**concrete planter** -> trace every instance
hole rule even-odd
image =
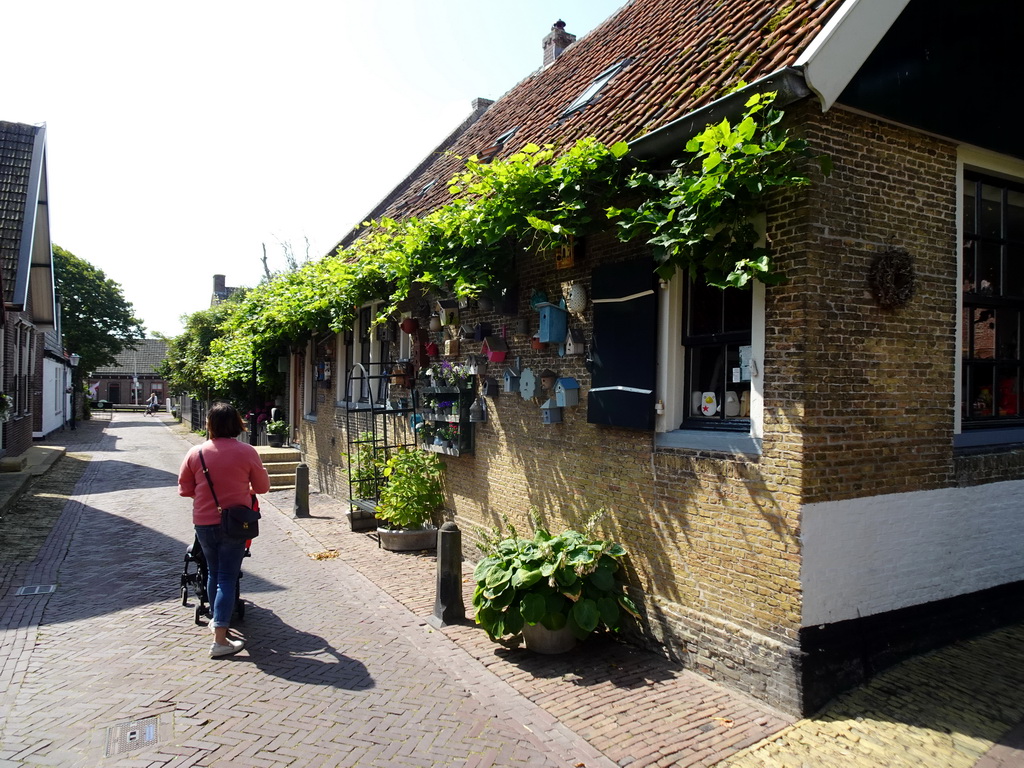
[[[576,639],[568,625],[559,630],[549,630],[540,623],[533,625],[527,624],[523,625],[523,633],[527,649],[537,653],[546,654],[560,654],[572,650],[576,644]]]
[[[377,527],[381,548],[391,551],[411,551],[432,550],[436,549],[437,541],[437,528],[433,526],[428,526],[422,529],[410,530],[390,529]]]

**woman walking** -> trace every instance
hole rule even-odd
[[[236,505],[250,505],[253,494],[263,494],[269,491],[270,484],[268,475],[255,448],[235,439],[244,429],[244,423],[236,409],[228,403],[220,402],[210,408],[207,418],[207,440],[189,451],[181,465],[178,478],[179,495],[193,499],[193,518],[196,534],[207,563],[208,575],[207,593],[212,607],[211,625],[215,634],[209,655],[214,658],[235,654],[244,647],[244,641],[230,639],[227,632],[235,605],[237,584],[245,551],[245,541],[224,537],[221,527],[221,516],[217,502],[224,508]],[[216,502],[207,477],[212,479],[216,494]],[[203,462],[209,474],[204,474]]]

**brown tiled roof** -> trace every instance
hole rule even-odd
[[[153,374],[157,366],[165,360],[167,352],[167,342],[161,339],[146,339],[135,342],[137,349],[128,349],[116,356],[116,365],[100,368],[92,372],[93,378],[101,377],[105,375],[118,375],[133,374],[146,375]]]
[[[29,125],[0,121],[0,276],[3,282],[3,301],[12,302],[15,285],[28,195],[35,137],[39,129]]]
[[[740,81],[753,82],[792,64],[840,5],[840,0],[633,0],[585,37],[570,46],[553,64],[530,75],[497,101],[451,148],[452,154],[464,158],[493,146],[495,139],[514,128],[519,129],[498,156],[511,154],[528,142],[567,145],[590,135],[606,143],[639,138],[723,96]],[[446,182],[461,168],[462,162],[449,154],[432,162],[389,208],[389,215],[421,214],[448,201]],[[588,106],[565,117],[562,112],[606,69],[624,60],[629,60]],[[425,195],[420,191],[430,181],[438,181]]]

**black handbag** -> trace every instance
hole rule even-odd
[[[211,477],[200,449],[198,454],[214,501],[221,516],[221,525],[223,534],[226,538],[238,540],[248,540],[255,539],[259,534],[259,520],[262,514],[251,506],[236,505],[225,508],[221,507],[216,495]],[[253,496],[253,504],[255,504],[255,496]]]

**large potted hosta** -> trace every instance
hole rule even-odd
[[[589,533],[570,530],[554,535],[538,525],[531,539],[520,538],[511,526],[508,537],[489,539],[482,547],[486,556],[477,564],[474,573],[476,584],[473,600],[477,621],[494,641],[523,634],[528,649],[544,653],[556,653],[568,650],[600,628],[618,632],[626,615],[638,616],[637,608],[626,593],[619,561],[627,554],[621,545],[595,538]]]
[[[442,476],[445,465],[435,454],[416,449],[400,448],[387,459],[382,471],[385,483],[381,490],[376,509],[376,516],[379,521],[377,529],[382,548],[394,551],[412,551],[436,548],[437,530],[434,518],[444,504]]]

